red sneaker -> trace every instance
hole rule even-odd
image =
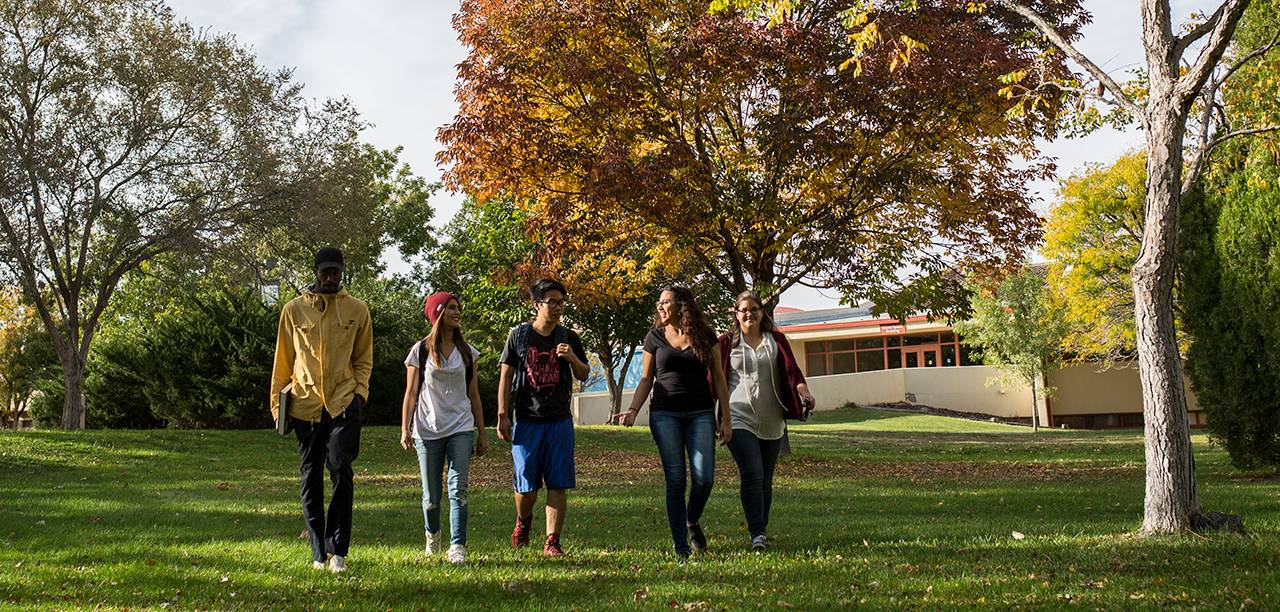
[[[555,557],[559,557],[565,555],[560,543],[560,539],[558,534],[550,534],[545,541],[543,554],[546,556]]]
[[[522,518],[517,517],[511,537],[511,541],[513,548],[520,548],[528,545],[532,517]]]

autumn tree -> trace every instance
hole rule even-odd
[[[247,228],[270,226],[298,216],[300,209],[324,218],[326,211],[306,207],[332,179],[336,149],[359,131],[348,105],[340,103],[309,109],[287,71],[271,72],[259,66],[251,52],[228,36],[215,35],[180,22],[161,3],[148,0],[7,0],[0,3],[0,227],[6,266],[36,311],[57,352],[64,375],[65,394],[62,427],[84,427],[84,382],[87,357],[101,318],[124,275],[161,252],[210,251],[226,245]]]
[[[1053,389],[1038,385],[1047,380],[1047,375],[1059,362],[1062,341],[1067,332],[1067,323],[1060,303],[1052,298],[1045,278],[1038,269],[1025,268],[1002,279],[971,276],[966,283],[973,296],[971,300],[972,318],[956,323],[955,330],[964,338],[966,343],[979,349],[984,364],[994,366],[1004,374],[1028,386],[1032,391],[1031,414],[1033,431],[1038,431],[1040,425],[1038,405],[1040,398],[1047,397]]]
[[[16,426],[28,411],[28,401],[36,389],[36,384],[46,367],[52,362],[56,362],[33,308],[23,303],[20,289],[13,286],[0,288],[0,403],[0,428],[7,426]]]
[[[1014,114],[1066,96],[1072,99],[1063,118],[1074,127],[1085,129],[1104,123],[1138,123],[1145,139],[1146,173],[1142,245],[1132,271],[1138,363],[1143,394],[1146,459],[1146,484],[1142,533],[1150,535],[1182,532],[1204,523],[1197,487],[1173,305],[1181,198],[1194,187],[1214,148],[1237,137],[1280,130],[1280,124],[1263,117],[1257,124],[1225,124],[1222,109],[1223,94],[1231,89],[1230,80],[1239,70],[1271,52],[1280,40],[1280,28],[1271,20],[1255,43],[1226,55],[1236,29],[1252,0],[1225,0],[1212,13],[1197,14],[1185,24],[1175,24],[1169,0],[1139,0],[1145,63],[1135,80],[1123,84],[1078,49],[1074,41],[1077,27],[1064,28],[1059,18],[1064,3],[1045,0],[990,0],[986,2],[895,0],[887,3],[859,0],[845,14],[852,38],[862,43],[854,57],[902,55],[903,41],[880,36],[875,26],[884,16],[919,11],[936,3],[962,4],[979,20],[1010,16],[1021,19],[1078,68],[1071,78],[1063,79],[1030,65],[1004,75],[1000,82]],[[770,14],[786,14],[802,3],[792,0],[731,0]],[[1254,0],[1259,14],[1269,18],[1277,15],[1275,0]]]
[[[1127,153],[1109,166],[1093,165],[1063,181],[1046,223],[1045,240],[1042,252],[1049,261],[1047,279],[1054,295],[1065,307],[1064,315],[1071,330],[1064,339],[1063,348],[1067,356],[1087,360],[1101,360],[1106,363],[1133,358],[1137,350],[1131,272],[1141,246],[1142,217],[1145,198],[1145,159],[1140,153]]]
[[[1053,77],[1067,75],[1059,56],[1042,56],[1023,26],[967,19],[962,6],[941,6],[882,20],[881,31],[894,36],[910,27],[917,32],[899,58],[868,57],[855,68],[840,70],[853,53],[840,2],[810,2],[790,12],[774,26],[739,11],[708,14],[708,0],[587,1],[464,0],[454,22],[470,55],[459,67],[459,115],[440,131],[447,184],[483,200],[504,192],[512,195],[542,232],[549,250],[589,258],[609,253],[603,234],[656,246],[653,260],[693,262],[731,294],[752,288],[770,300],[796,284],[839,289],[847,300],[873,298],[901,313],[913,307],[943,310],[938,291],[899,292],[904,286],[944,288],[958,264],[1008,265],[1041,236],[1025,184],[1050,175],[1051,166],[1035,156],[1034,139],[1053,132],[1058,105],[1051,98],[1015,117],[989,83],[1032,62]],[[1069,30],[1079,25],[1074,5],[1063,3],[1059,23]],[[894,295],[911,296],[913,304],[894,303]]]

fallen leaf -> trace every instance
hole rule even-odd
[[[1021,532],[1017,531],[1013,531],[1011,535],[1016,540],[1021,540],[1025,539],[1026,535]]]
[[[646,586],[633,592],[633,600],[637,602],[641,601],[649,597],[650,593],[650,589]]]
[[[224,575],[220,577],[220,581],[221,583],[225,583],[229,581],[229,576]]]
[[[153,559],[149,559],[147,562],[148,567],[149,566],[155,566],[157,563],[157,561]]]

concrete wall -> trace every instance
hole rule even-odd
[[[833,410],[852,402],[860,405],[903,401],[906,393],[905,380],[901,369],[876,371],[811,377],[807,378],[807,384],[816,401],[815,410]]]
[[[1049,384],[1057,389],[1050,399],[1053,414],[1067,416],[1071,415],[1125,413],[1140,413],[1142,409],[1142,393],[1137,365],[1133,363],[1104,370],[1093,364],[1081,364],[1068,366],[1049,373]],[[1192,412],[1201,410],[1188,380],[1184,377],[1184,387],[1187,391],[1188,410]]]
[[[1006,389],[997,384],[987,387],[985,382],[996,375],[996,370],[983,366],[967,366],[955,368],[901,369],[811,377],[807,382],[817,401],[816,410],[833,410],[852,402],[860,405],[909,401],[934,407],[960,411],[983,413],[1001,417],[1030,417],[1030,391],[1025,387]],[[572,407],[575,423],[579,425],[604,424],[609,417],[609,397],[606,392],[575,394]],[[648,410],[642,409],[636,424],[648,425]],[[623,396],[623,408],[630,406],[632,393],[627,391]]]
[[[914,395],[914,399],[907,398],[913,403],[944,409],[983,414],[1006,418],[1029,418],[1031,414],[1032,393],[1027,385],[1011,381],[1004,377],[994,368],[986,366],[962,366],[956,367],[919,368],[899,370],[905,374],[907,392]],[[1037,401],[1040,423],[1048,423],[1043,397],[1038,397]]]
[[[833,410],[851,402],[862,405],[905,401],[937,408],[984,414],[1005,418],[1030,418],[1031,390],[1025,385],[1001,381],[998,370],[987,366],[950,367],[899,369],[810,377],[807,383],[817,402],[816,410]],[[1048,383],[1056,389],[1049,403],[1054,416],[1121,413],[1141,413],[1141,390],[1136,366],[1114,368],[1100,372],[1095,365],[1071,365],[1051,372]],[[607,393],[585,393],[574,396],[572,411],[577,425],[605,424],[609,414],[609,397]],[[1048,414],[1043,397],[1039,397],[1038,407],[1041,423],[1048,423]],[[1186,382],[1188,392],[1188,409],[1193,412],[1201,409]],[[648,424],[648,410],[642,410],[636,424]],[[624,409],[630,405],[632,392],[623,395]]]
[[[571,408],[575,424],[580,425],[592,425],[605,424],[608,420],[610,412],[610,397],[608,392],[595,392],[591,393],[581,393],[574,396]],[[647,401],[646,399],[636,420],[636,425],[648,425],[648,418]],[[629,408],[634,394],[630,390],[623,393],[621,409],[625,411]]]

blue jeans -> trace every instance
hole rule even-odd
[[[448,462],[448,491],[450,507],[451,544],[465,545],[468,514],[467,492],[470,461],[474,436],[473,432],[465,431],[437,440],[415,440],[423,488],[422,504],[426,531],[434,534],[440,531],[440,505],[442,490],[442,476],[446,458]]]
[[[765,535],[771,507],[774,471],[781,446],[782,439],[770,440],[762,440],[749,431],[742,429],[734,429],[728,447],[738,466],[740,474],[740,498],[750,535],[754,537]]]
[[[698,522],[710,496],[714,482],[715,431],[716,425],[714,411],[707,410],[697,412],[651,411],[649,426],[658,449],[664,473],[666,492],[666,510],[676,552],[686,556],[690,551],[687,525]],[[689,460],[689,473],[692,481],[687,506],[685,500],[686,476],[685,459],[686,453]]]

